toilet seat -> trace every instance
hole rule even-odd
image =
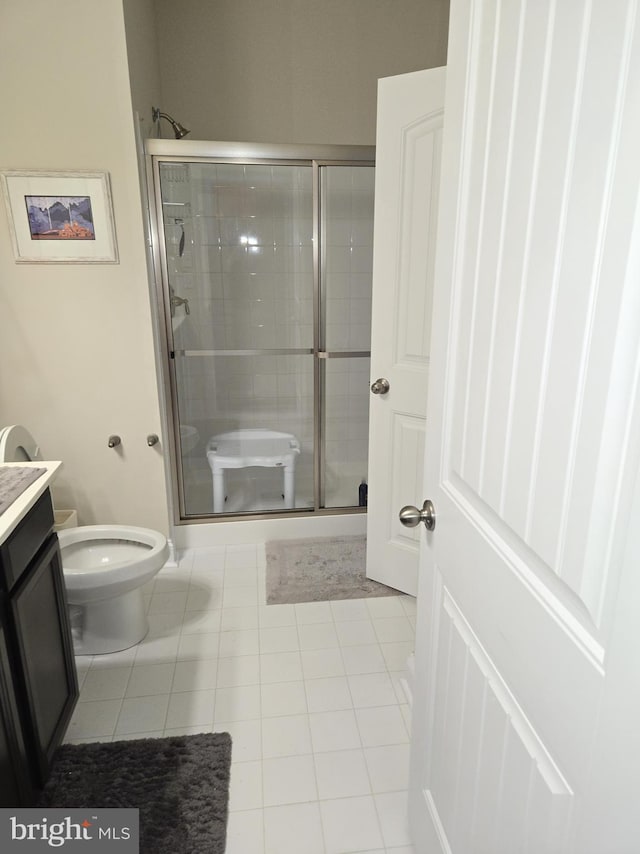
[[[42,457],[39,446],[27,429],[20,425],[13,425],[3,428],[0,434],[0,462],[18,462],[41,461]]]
[[[108,598],[116,591],[121,594],[140,586],[153,577],[168,559],[169,550],[166,538],[159,532],[150,529],[119,525],[91,525],[67,529],[58,532],[68,599],[70,603],[77,604]],[[105,543],[110,540],[116,546],[123,542],[139,548],[136,555],[102,564],[85,559],[86,550],[91,548],[91,543]],[[85,551],[78,561],[72,558],[74,547]]]

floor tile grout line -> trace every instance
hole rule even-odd
[[[312,754],[313,771],[317,797],[316,802],[322,836],[323,847],[326,853],[327,848],[326,831],[323,819],[320,797],[320,788],[318,782],[318,772],[315,757],[315,750]],[[311,731],[310,732],[310,738],[312,738]],[[313,748],[313,743],[311,740],[311,745]],[[311,730],[310,725],[309,728]]]
[[[401,707],[401,698],[398,693],[395,678],[393,674],[398,672],[398,667],[394,665],[392,670],[393,660],[384,655],[382,651],[382,644],[379,636],[375,629],[374,617],[367,608],[367,621],[373,624],[376,640],[375,645],[379,650],[382,656],[384,663],[384,670],[374,672],[385,672],[391,681],[394,692],[394,703],[386,705],[385,708],[394,707],[400,710],[402,718],[403,731],[406,731],[407,725],[406,718],[402,712]],[[355,675],[368,675],[367,673],[363,674],[356,673],[348,674],[344,654],[345,647],[352,646],[341,642],[338,635],[338,647],[326,647],[327,650],[339,649],[339,655],[344,673],[342,675],[346,682],[348,693],[351,703],[351,707],[356,723],[356,728],[358,735],[359,745],[358,749],[361,754],[366,757],[361,724],[358,718],[352,687],[348,677]],[[122,704],[126,698],[126,693],[130,685],[133,673],[133,668],[136,666],[158,663],[152,660],[146,661],[137,660],[137,653],[133,660],[127,662],[126,665],[122,662],[111,662],[111,666],[116,667],[121,667],[126,666],[129,672],[128,675],[127,683],[124,689],[124,695],[120,700],[118,719],[122,710]],[[312,750],[311,756],[314,757],[314,777],[316,789],[318,797],[315,800],[304,803],[316,803],[319,814],[323,836],[323,844],[326,851],[325,826],[322,816],[320,794],[318,784],[318,778],[317,767],[315,759],[317,752]],[[311,714],[309,710],[309,683],[315,679],[328,678],[319,676],[307,677],[303,668],[300,673],[304,692],[305,706],[306,707],[305,716],[308,721]],[[294,605],[294,620],[293,624],[296,629],[295,635],[297,639],[297,649],[289,651],[296,654],[302,669],[302,662],[301,655],[302,651],[301,634],[300,626],[305,625],[305,621],[299,621]],[[261,768],[264,761],[263,726],[264,721],[262,703],[262,693],[260,690],[258,698],[259,718],[257,719],[260,723],[260,749],[259,751]],[[264,656],[271,654],[263,651],[262,647],[259,642],[257,656],[259,686],[272,683],[264,683]],[[378,807],[375,797],[376,793],[373,790],[373,784],[371,780],[371,773],[365,759],[366,771],[370,789],[370,795],[373,799],[378,826],[378,830],[382,832],[382,824]],[[174,691],[173,687],[175,683],[175,675],[178,664],[180,660],[188,661],[193,659],[179,659],[177,649],[175,653],[171,656],[173,668],[171,684],[169,691],[169,697],[176,693],[191,693],[192,691],[184,692]],[[347,620],[343,619],[337,619],[336,612],[331,606],[331,602],[326,602],[329,606],[329,619],[322,622],[330,622],[333,626],[337,636],[337,624],[340,622],[351,622],[358,617]],[[222,659],[220,655],[220,637],[226,629],[222,629],[221,620],[218,635],[218,640],[216,654],[212,656],[213,650],[207,653],[207,657],[215,658],[219,666]],[[263,789],[261,813],[262,819],[262,841],[265,842],[266,838],[265,806],[264,805],[264,779],[263,781]],[[191,576],[187,585],[187,596],[185,600],[185,608],[179,611],[182,621],[179,628],[179,633],[182,637],[182,630],[186,617],[186,604],[188,600]],[[265,628],[261,623],[260,618],[260,603],[264,599],[260,596],[257,605],[258,614],[257,619],[258,624],[257,629],[258,638],[260,641],[260,629]],[[224,590],[226,572],[233,572],[235,568],[225,566],[223,570],[222,579],[222,585],[221,589]],[[91,669],[92,661],[84,668],[84,680]],[[258,565],[258,592],[261,588],[260,568]],[[201,653],[192,660],[203,660]],[[165,715],[165,730],[166,726],[169,704],[167,704],[167,712]],[[214,707],[214,717],[212,726],[215,728],[215,704]],[[381,833],[384,848],[381,850],[386,850],[386,846],[384,842],[384,838]],[[285,717],[288,715],[277,715],[272,718]],[[224,611],[224,606],[221,602],[220,612]],[[214,691],[218,690],[217,678]],[[296,678],[283,681],[298,681]],[[306,624],[310,625],[314,622],[318,622],[313,620]],[[408,619],[409,615],[405,613],[404,616]],[[239,656],[229,656],[229,658],[235,658]],[[365,708],[376,708],[376,707],[366,706]],[[307,754],[294,754],[292,755],[308,755]],[[206,690],[198,688],[194,690]],[[232,687],[241,687],[239,686],[229,686]],[[231,630],[239,630],[235,628]]]

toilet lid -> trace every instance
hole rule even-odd
[[[0,434],[0,462],[19,462],[38,461],[43,459],[38,445],[27,429],[20,425],[13,425],[3,428]]]

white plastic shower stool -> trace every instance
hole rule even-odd
[[[225,470],[249,467],[282,467],[284,478],[284,505],[286,509],[293,509],[295,505],[295,460],[300,451],[300,443],[293,434],[259,428],[257,429],[241,429],[213,436],[207,443],[206,453],[213,479],[213,512],[219,513],[224,511],[225,493]]]

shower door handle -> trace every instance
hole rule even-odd
[[[390,386],[389,381],[385,378],[379,378],[371,384],[371,392],[374,394],[385,395],[389,390]]]

